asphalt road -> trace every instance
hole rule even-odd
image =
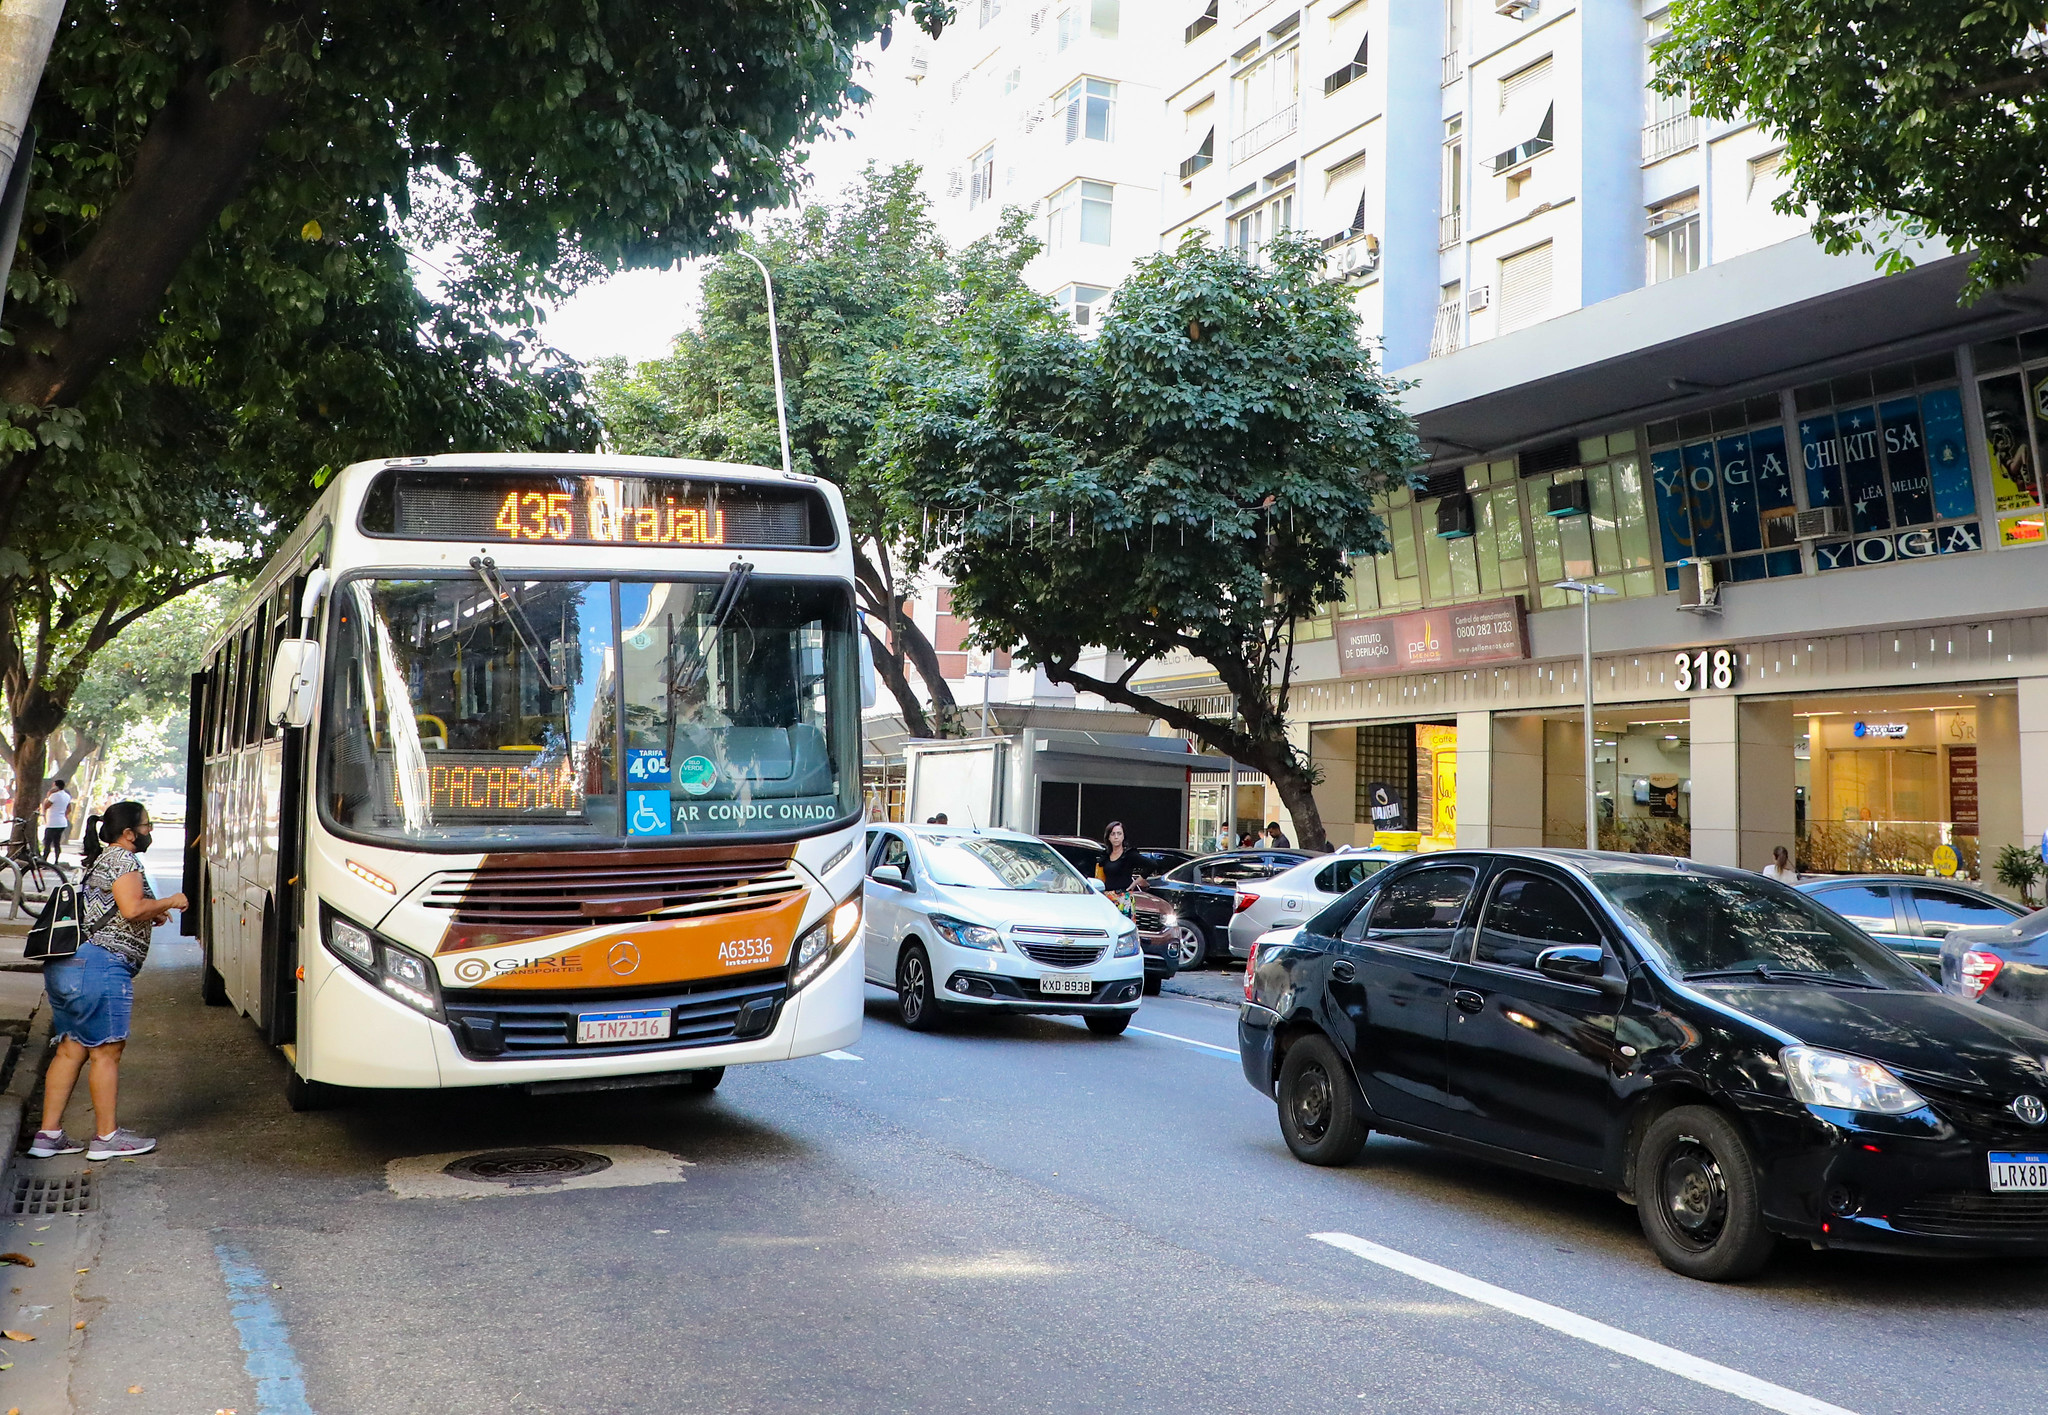
[[[1266,1101],[1240,1079],[1230,1008],[1179,996],[1147,1000],[1131,1033],[1107,1041],[1061,1019],[1000,1019],[929,1036],[906,1033],[873,991],[866,1032],[848,1055],[733,1071],[714,1098],[650,1101],[645,1094],[519,1099],[459,1093],[369,1096],[347,1110],[295,1117],[282,1101],[283,1065],[238,1017],[199,1005],[194,948],[166,939],[140,980],[123,1118],[164,1141],[156,1156],[108,1166],[95,1256],[83,1259],[72,1405],[80,1411],[365,1415],[464,1412],[1446,1411],[1639,1412],[2039,1412],[2048,1264],[1935,1264],[1786,1250],[1762,1281],[1724,1288],[1688,1282],[1659,1267],[1622,1202],[1377,1137],[1350,1169],[1318,1171],[1290,1158]],[[409,1158],[527,1144],[625,1147],[604,1186],[454,1198],[400,1197]],[[1376,1260],[1310,1235],[1351,1234]]]

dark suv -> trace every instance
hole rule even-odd
[[[1943,994],[1908,964],[1805,894],[1756,874],[1655,857],[1540,850],[1438,852],[1386,868],[1316,915],[1288,943],[1260,943],[1248,965],[1239,1046],[1247,1080],[1276,1101],[1284,1140],[1303,1161],[1345,1164],[1374,1128],[1616,1192],[1636,1204],[1644,1232],[1666,1266],[1692,1277],[1723,1281],[1759,1271],[1780,1234],[1828,1247],[1915,1251],[2048,1254],[2048,1032]]]

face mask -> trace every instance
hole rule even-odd
[[[153,837],[153,832],[144,831],[136,833],[134,849],[137,853],[146,852],[150,847]]]

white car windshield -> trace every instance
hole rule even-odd
[[[923,842],[931,877],[937,884],[960,887],[1069,894],[1086,893],[1086,885],[1080,875],[1051,847],[1039,841],[972,836],[929,838]]]

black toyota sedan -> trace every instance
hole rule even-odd
[[[1323,910],[1287,943],[1261,943],[1248,966],[1239,1047],[1247,1080],[1277,1102],[1281,1133],[1298,1158],[1323,1165],[1348,1162],[1373,1128],[1615,1192],[1636,1205],[1647,1239],[1668,1268],[1707,1281],[1737,1279],[1760,1271],[1780,1236],[1832,1247],[1924,1252],[2048,1254],[2048,1032],[1944,994],[1910,965],[1798,891],[1751,873],[1656,857],[1534,849],[1438,852],[1387,868]]]

